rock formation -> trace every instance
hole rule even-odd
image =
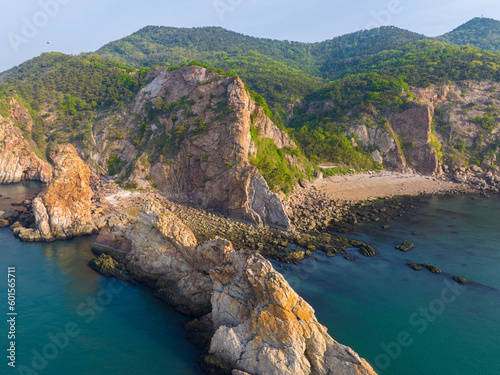
[[[131,174],[130,180],[148,175],[161,191],[173,194],[185,194],[199,207],[217,209],[233,217],[256,224],[267,224],[284,229],[290,229],[290,222],[284,210],[278,195],[270,192],[269,187],[256,168],[248,162],[251,145],[251,126],[260,129],[261,137],[271,138],[278,148],[295,148],[296,144],[265,115],[263,109],[254,102],[238,77],[227,77],[198,66],[190,66],[174,70],[158,70],[151,73],[152,82],[141,90],[134,101],[127,126],[131,128],[137,128],[138,118],[144,123],[150,140],[165,139],[161,147],[156,140],[154,149],[141,155],[126,139],[119,144],[122,159],[129,161],[147,158],[151,160],[147,168],[136,168],[136,172]],[[152,144],[146,139],[144,144]]]
[[[275,271],[270,263],[258,254],[243,250],[226,256],[224,265],[212,270],[210,274],[214,283],[212,299],[212,318],[216,331],[211,341],[210,354],[217,356],[238,370],[254,375],[275,374],[291,375],[314,374],[375,374],[371,366],[351,349],[336,342],[327,333],[327,329],[319,323],[315,317],[313,308],[296,294],[282,275]]]
[[[430,107],[427,105],[415,105],[400,114],[396,114],[392,116],[392,127],[400,137],[401,141],[407,147],[403,147],[405,156],[409,166],[417,172],[424,175],[434,175],[440,173],[440,164],[438,160],[436,150],[430,145],[431,139],[431,130],[432,116]]]
[[[205,315],[200,321],[208,321],[215,333],[211,339],[208,356],[235,369],[232,374],[288,374],[292,375],[313,374],[375,374],[370,365],[349,348],[334,341],[327,333],[327,329],[318,323],[312,308],[293,291],[283,276],[274,270],[271,263],[258,254],[245,250],[235,252],[230,242],[219,238],[198,246],[192,232],[166,207],[155,198],[146,201],[135,225],[125,228],[120,225],[101,233],[93,247],[97,253],[108,253],[124,264],[134,277],[156,286],[156,293],[184,313],[200,317]]]
[[[52,175],[52,169],[50,165],[37,157],[30,147],[28,143],[24,138],[19,128],[14,125],[12,120],[4,118],[0,115],[0,184],[15,183],[25,180],[35,180],[43,182],[48,182]]]
[[[50,157],[54,167],[52,182],[33,200],[32,205],[36,223],[34,229],[24,229],[18,234],[21,239],[27,241],[49,241],[70,238],[77,235],[90,234],[96,229],[92,222],[92,201],[93,193],[90,187],[90,171],[88,166],[80,159],[73,145],[59,146]]]
[[[384,165],[387,169],[404,173],[411,172],[407,165],[405,158],[402,155],[402,151],[395,139],[396,136],[394,131],[389,124],[386,130],[379,129],[375,127],[368,127],[365,125],[356,125],[349,128],[348,135],[354,134],[358,136],[358,141],[365,147],[375,147],[378,149],[371,153],[371,157],[377,162]]]

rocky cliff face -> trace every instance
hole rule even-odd
[[[249,374],[287,374],[291,375],[314,374],[375,374],[371,366],[351,349],[336,342],[329,336],[325,327],[318,323],[313,310],[305,301],[296,294],[281,274],[275,271],[270,263],[258,254],[243,250],[236,253],[228,253],[223,266],[213,269],[210,274],[214,284],[214,291],[212,297],[212,320],[216,329],[210,345],[210,353],[229,363],[236,369]]]
[[[415,105],[400,114],[393,115],[391,119],[393,129],[399,136],[403,145],[403,150],[409,167],[421,174],[426,175],[435,175],[440,173],[440,165],[436,151],[431,145],[431,130],[432,117],[431,108],[427,105]]]
[[[292,290],[282,275],[275,271],[270,263],[258,254],[243,250],[235,252],[230,242],[219,238],[197,246],[193,233],[166,207],[157,199],[149,199],[144,205],[136,224],[126,228],[119,225],[109,231],[103,231],[94,244],[95,251],[109,253],[119,260],[135,277],[155,283],[156,293],[168,301],[180,311],[195,316],[207,315],[201,321],[210,321],[215,333],[210,341],[210,357],[235,369],[234,374],[350,374],[375,374],[371,367],[352,350],[336,342],[329,336],[325,327],[319,324],[314,315],[314,310]]]
[[[35,180],[43,182],[48,182],[52,175],[52,169],[50,165],[37,157],[31,149],[28,143],[23,137],[21,132],[10,119],[6,119],[0,116],[0,184],[15,183],[25,180]]]
[[[49,241],[70,238],[77,235],[89,234],[96,230],[92,223],[92,201],[93,193],[90,187],[90,169],[79,157],[73,145],[59,146],[50,157],[54,167],[53,175],[50,184],[34,199],[32,203],[36,224],[34,229],[24,229],[19,234],[20,239],[28,241]]]
[[[472,164],[478,166],[487,171],[491,171],[496,174],[500,173],[500,168],[496,167],[496,162],[500,151],[498,147],[500,99],[498,95],[500,84],[492,82],[464,82],[457,84],[440,86],[424,89],[412,89],[413,94],[431,109],[438,138],[443,145],[444,157],[444,169],[452,174]]]
[[[384,165],[387,169],[403,173],[410,172],[402,151],[395,139],[396,136],[393,129],[389,126],[386,131],[375,127],[368,127],[365,125],[356,125],[350,127],[347,133],[350,135],[354,134],[358,136],[358,141],[365,147],[377,149],[371,153],[371,157],[377,162]]]
[[[124,160],[131,161],[146,158],[148,162],[142,162],[144,169],[137,165],[133,172],[127,177],[129,181],[150,178],[162,191],[173,194],[185,194],[200,207],[217,209],[234,217],[257,224],[267,224],[285,229],[291,226],[278,195],[271,192],[257,169],[248,162],[251,145],[250,126],[260,129],[261,136],[271,138],[278,147],[296,147],[292,141],[266,117],[261,107],[253,101],[239,78],[222,76],[201,67],[191,66],[170,71],[158,70],[152,73],[152,82],[138,94],[129,113],[123,114],[123,129],[129,129],[132,142],[128,138],[114,144],[120,149],[119,156]],[[103,142],[110,137],[104,133],[97,137]],[[143,124],[141,129],[137,130],[138,124]]]

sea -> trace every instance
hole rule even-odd
[[[382,230],[380,222],[365,224],[350,237],[370,243],[379,253],[373,258],[365,258],[352,248],[353,261],[338,255],[330,258],[320,254],[297,265],[275,266],[302,297],[315,309],[318,320],[327,327],[330,334],[337,341],[352,348],[370,363],[380,375],[500,375],[500,200],[463,197],[448,198],[431,198],[421,204],[416,213],[409,214],[389,224],[391,229]],[[0,348],[4,354],[0,360],[0,374],[98,375],[145,374],[202,374],[196,363],[197,351],[186,341],[183,325],[190,320],[153,296],[146,286],[126,284],[98,275],[86,265],[93,256],[91,250],[92,236],[52,243],[24,243],[13,237],[10,229],[0,229],[0,236],[0,330]],[[40,190],[40,184],[24,184],[0,186],[0,210]],[[426,270],[415,271],[407,266],[407,262],[432,264],[442,270],[443,274],[433,274]],[[405,239],[414,242],[415,248],[405,253],[394,248]],[[472,283],[462,287],[452,280],[453,275],[464,277]]]

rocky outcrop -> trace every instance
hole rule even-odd
[[[399,136],[403,145],[403,150],[409,166],[417,172],[426,175],[434,175],[440,173],[440,165],[436,151],[431,144],[431,131],[432,115],[430,105],[418,105],[416,104],[402,113],[393,115],[391,119],[393,129]]]
[[[270,263],[258,254],[243,250],[236,253],[228,254],[224,265],[212,270],[210,274],[214,284],[214,291],[212,297],[212,318],[216,331],[211,341],[210,354],[217,356],[237,370],[256,375],[273,374],[295,375],[310,374],[375,374],[371,366],[351,349],[336,342],[329,336],[325,327],[318,323],[312,308],[294,292],[282,275],[275,271]]]
[[[14,98],[11,98],[9,102],[10,107],[9,112],[10,117],[19,128],[25,130],[29,132],[33,132],[33,121],[27,109],[20,105],[18,101]]]
[[[50,165],[38,158],[30,148],[29,144],[24,138],[19,128],[15,126],[10,119],[6,119],[0,116],[0,184],[15,183],[25,180],[35,180],[43,182],[48,182],[52,175],[52,169]]]
[[[73,145],[59,146],[50,157],[54,167],[51,183],[33,200],[32,204],[35,217],[35,228],[22,230],[18,236],[24,241],[50,241],[70,238],[77,235],[90,234],[96,229],[92,221],[92,201],[93,193],[90,187],[90,169],[79,157]]]
[[[197,66],[190,66],[171,71],[159,70],[152,73],[153,80],[136,97],[128,125],[134,127],[138,117],[149,123],[150,139],[167,139],[162,150],[156,148],[150,151],[152,163],[141,175],[148,174],[160,190],[173,194],[185,194],[199,207],[219,210],[235,218],[257,224],[266,224],[289,230],[290,223],[278,195],[271,192],[257,169],[248,162],[251,145],[251,126],[258,128],[262,137],[270,137],[279,148],[297,146],[264,113],[263,109],[254,102],[238,77],[226,77]],[[122,153],[125,160],[143,158],[140,154],[130,154],[130,142],[123,141]],[[130,180],[140,175],[132,174]]]
[[[375,127],[368,127],[365,125],[356,125],[349,128],[348,135],[356,134],[358,138],[358,140],[364,147],[371,148],[376,147],[377,149],[371,153],[372,160],[384,165],[387,169],[403,173],[412,172],[408,167],[397,142],[396,143],[394,131],[389,124],[386,131]]]
[[[274,270],[271,263],[258,254],[245,250],[235,252],[229,241],[219,238],[198,246],[192,232],[159,199],[147,199],[136,223],[126,228],[121,225],[102,232],[93,246],[95,252],[111,254],[116,259],[116,250],[123,255],[117,260],[129,270],[131,276],[155,286],[157,295],[166,300],[183,313],[204,318],[197,322],[208,326],[207,331],[214,332],[209,344],[208,358],[210,363],[224,363],[234,370],[232,374],[245,373],[257,375],[262,374],[375,374],[371,367],[352,350],[336,342],[329,336],[325,327],[318,323],[312,308],[293,291],[282,275]],[[107,271],[110,263],[109,258],[103,258]],[[110,268],[120,270],[123,266],[114,264]],[[131,246],[124,246],[129,239]]]

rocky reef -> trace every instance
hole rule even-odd
[[[166,300],[181,312],[200,318],[199,322],[209,333],[208,346],[203,357],[204,366],[222,368],[237,374],[375,374],[370,365],[349,348],[338,343],[329,336],[325,327],[318,322],[311,307],[293,291],[282,275],[275,271],[270,262],[257,253],[246,250],[235,251],[229,241],[220,238],[198,245],[193,233],[159,199],[149,199],[145,203],[136,223],[128,226],[118,225],[108,230],[103,230],[92,247],[97,254],[109,254],[135,279],[146,282],[154,287],[157,295]],[[111,263],[106,259],[106,272],[112,275],[114,270],[108,270]]]
[[[6,119],[0,116],[0,184],[15,183],[25,180],[35,180],[43,182],[48,182],[52,176],[52,169],[50,165],[39,158],[31,149],[29,144],[24,138],[20,129],[16,127],[11,119]]]
[[[93,208],[92,201],[93,193],[90,187],[90,169],[79,157],[74,145],[59,146],[51,155],[50,159],[54,167],[51,182],[32,202],[32,210],[35,217],[35,228],[19,228],[16,233],[23,241],[50,241],[70,238],[77,235],[89,234],[96,230],[93,224],[91,212]]]

